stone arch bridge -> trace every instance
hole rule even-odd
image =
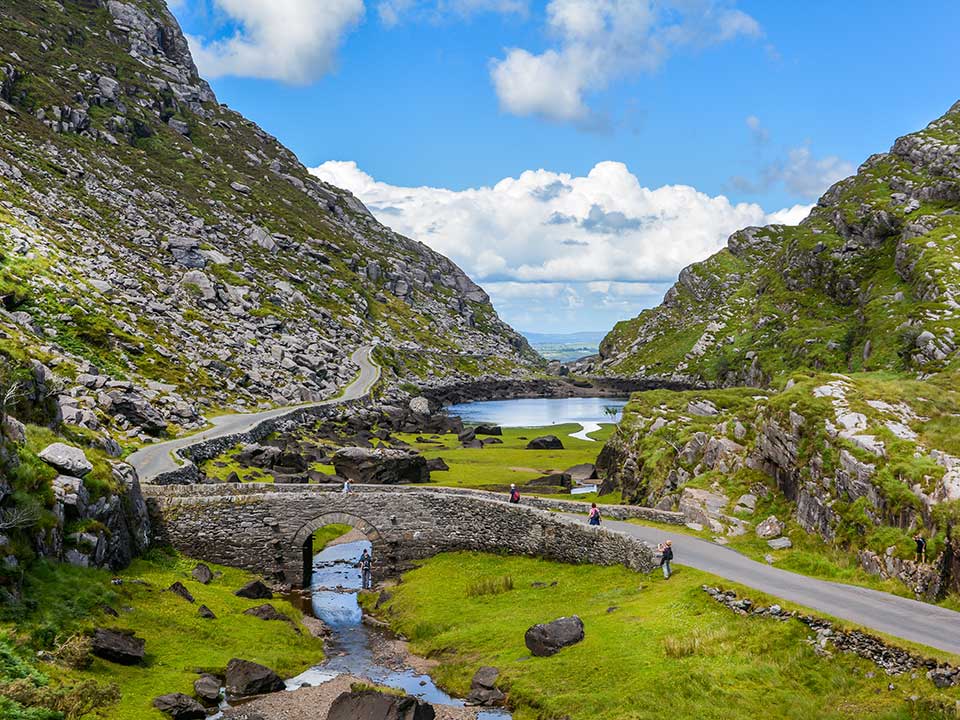
[[[383,577],[409,569],[414,562],[445,551],[469,550],[538,556],[563,562],[620,565],[646,572],[655,566],[652,551],[641,542],[622,533],[586,525],[585,521],[572,519],[544,509],[513,505],[478,492],[379,486],[354,486],[354,491],[344,495],[332,486],[265,484],[252,483],[179,486],[144,486],[143,490],[150,512],[156,541],[170,545],[190,556],[255,572],[275,582],[298,588],[309,584],[311,538],[314,531],[331,523],[344,523],[363,531],[374,545],[375,576]]]

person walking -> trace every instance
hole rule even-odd
[[[660,565],[665,579],[669,579],[671,575],[671,563],[673,559],[672,541],[667,541],[657,547],[661,553]]]
[[[372,557],[367,549],[364,549],[358,564],[360,565],[361,573],[362,589],[366,590],[372,588]]]
[[[511,488],[510,492],[509,501],[512,504],[520,504],[520,493],[515,484],[511,484]]]
[[[916,534],[914,538],[916,545],[916,562],[920,564],[927,564],[926,556],[927,542],[923,536],[919,533]]]
[[[588,525],[599,526],[601,523],[601,515],[596,503],[592,503],[591,506],[588,517]]]

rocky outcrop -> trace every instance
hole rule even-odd
[[[394,449],[343,448],[334,454],[333,462],[337,475],[357,483],[387,485],[429,482],[430,477],[426,459],[414,452]]]

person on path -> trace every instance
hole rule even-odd
[[[361,570],[362,590],[371,589],[372,585],[372,557],[367,549],[364,549],[358,564],[359,564]]]
[[[351,490],[351,485],[349,479],[345,479],[343,484],[342,491],[343,494],[348,494]]]
[[[592,503],[588,518],[588,525],[599,526],[601,523],[601,515],[596,503]]]
[[[669,579],[671,575],[671,561],[673,560],[672,541],[669,540],[657,547],[661,553],[660,565],[665,579]]]
[[[512,504],[520,504],[520,493],[515,484],[511,484],[511,488],[510,492],[509,501]]]
[[[927,542],[919,532],[914,538],[916,545],[916,562],[920,564],[926,564],[926,556]]]

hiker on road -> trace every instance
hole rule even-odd
[[[512,504],[519,504],[520,500],[520,494],[515,484],[511,484],[511,488],[509,498],[509,502]]]
[[[671,575],[671,561],[673,560],[672,541],[668,541],[658,546],[658,549],[661,553],[660,566],[663,571],[664,578],[669,579]]]
[[[601,515],[596,503],[592,503],[588,518],[588,525],[599,526],[601,523]]]
[[[919,532],[914,538],[916,545],[916,562],[920,564],[926,564],[926,556],[927,542]]]

